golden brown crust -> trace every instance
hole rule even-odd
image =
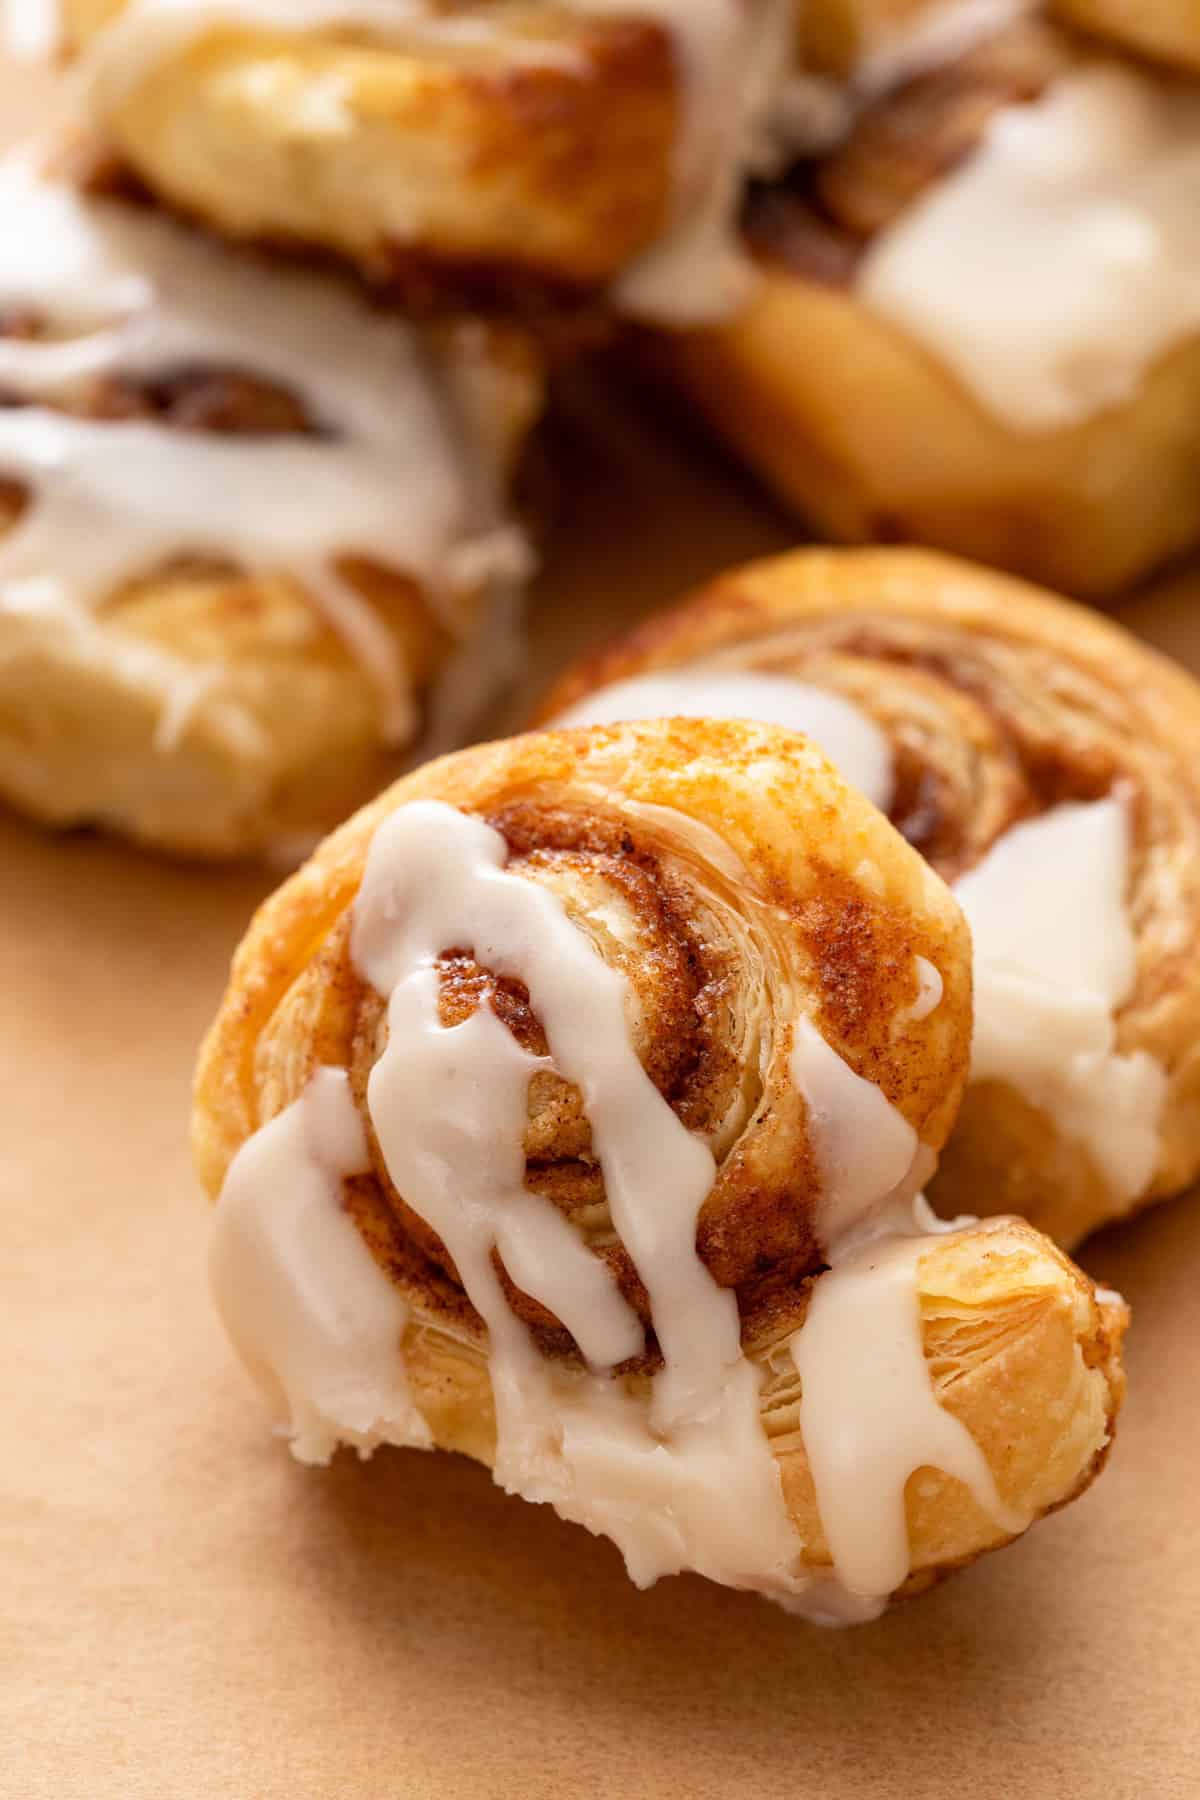
[[[679,95],[669,34],[632,8],[629,18],[589,18],[550,0],[500,0],[478,11],[475,31],[454,40],[413,33],[386,41],[332,26],[307,33],[215,27],[147,69],[112,106],[106,123],[119,152],[156,194],[233,238],[305,245],[335,252],[405,294],[577,294],[603,285],[658,236],[669,214]],[[67,17],[83,44],[124,8],[76,0]]]
[[[387,742],[380,691],[366,668],[295,580],[197,562],[161,569],[113,594],[91,615],[5,613],[0,618],[0,795],[42,822],[61,827],[102,825],[155,848],[204,858],[297,853],[396,773],[405,744],[419,734],[435,681],[456,646],[438,605],[419,580],[348,553],[338,572],[375,614],[396,646],[400,686],[412,705],[408,741]],[[252,436],[313,429],[297,397],[242,370],[190,369],[165,379],[92,381],[62,402],[64,410],[93,421],[148,420],[173,430]],[[428,350],[455,383],[463,408],[481,411],[475,436],[502,480],[510,473],[540,401],[539,368],[529,339],[511,328],[475,322],[432,330]],[[18,519],[23,496],[13,488],[0,495],[0,530]],[[460,595],[463,620],[484,613],[486,594]],[[18,321],[24,335],[36,335],[37,320]]]
[[[730,1049],[758,1069],[773,1107],[787,1107],[765,1034],[757,1047],[744,1038],[748,974],[766,985],[781,1038],[790,1037],[773,958],[817,1011],[830,1040],[936,1142],[949,1121],[932,1093],[954,1105],[964,1048],[967,960],[961,923],[943,891],[877,815],[801,740],[768,727],[682,720],[530,736],[457,754],[416,772],[350,821],[260,911],[235,959],[229,992],[200,1058],[193,1140],[204,1185],[216,1195],[232,1155],[255,1129],[292,1102],[319,1063],[348,1068],[361,1111],[364,1071],[381,1052],[379,1006],[346,956],[347,922],[374,830],[404,802],[433,796],[492,820],[509,840],[511,870],[551,886],[606,960],[626,970],[634,995],[630,1025],[643,1064],[682,1118],[700,1129],[728,1111]],[[939,1400],[967,1426],[988,1460],[1004,1503],[1029,1522],[1077,1494],[1102,1464],[1122,1395],[1123,1303],[1099,1297],[1079,1271],[1021,1221],[1001,1220],[932,1243],[917,1269],[925,1353]],[[735,1106],[736,1139],[715,1142],[721,1174],[702,1215],[697,1247],[719,1280],[737,1285],[745,1349],[762,1373],[762,1417],[808,1568],[826,1573],[831,1566],[798,1417],[800,1389],[788,1343],[803,1323],[817,1269],[810,1234],[813,1176],[804,1120],[792,1112],[783,1142],[791,1184],[768,1215],[757,1209],[762,1179],[742,1180],[774,1147]],[[345,1201],[366,1242],[411,1306],[402,1349],[412,1396],[437,1445],[493,1462],[497,1429],[483,1331],[437,1238],[402,1204],[377,1156],[369,1173],[346,1183]],[[560,1204],[595,1249],[609,1256],[633,1304],[647,1308],[603,1222],[603,1191],[576,1183],[589,1143],[576,1095],[554,1075],[530,1085],[529,1182]],[[924,1467],[906,1486],[912,1592],[1007,1537],[958,1482]],[[838,899],[836,881],[863,880],[866,859],[875,865],[861,896],[876,924],[863,1001],[849,1025],[837,1009],[838,980],[812,956],[811,902]],[[442,958],[442,1016],[459,1019],[487,994],[521,1042],[538,1049],[540,1027],[520,986],[497,982],[462,949]],[[907,960],[921,938],[947,976],[947,1000],[906,1043],[880,1039],[876,1024],[896,1008],[888,946]],[[572,1361],[562,1332],[508,1281],[509,1300],[532,1326],[543,1353]],[[652,1351],[616,1377],[637,1395],[658,1362]],[[724,1023],[714,1040],[701,996],[718,984]],[[719,903],[739,913],[721,937]],[[567,1152],[551,1182],[544,1179],[559,1146]]]
[[[757,293],[737,318],[711,331],[643,339],[642,355],[804,520],[838,542],[923,542],[998,566],[1082,597],[1104,597],[1128,586],[1200,540],[1200,427],[1200,340],[1186,339],[1153,362],[1130,397],[1068,427],[1022,431],[994,415],[930,350],[867,308],[852,285],[865,243],[970,150],[999,106],[1035,99],[1080,50],[1069,35],[1029,23],[872,103],[843,146],[751,196],[747,214],[747,237],[761,270]]]
[[[186,572],[136,585],[81,625],[58,618],[6,619],[0,632],[0,791],[8,801],[44,823],[62,827],[101,825],[157,849],[204,857],[237,857],[301,845],[387,776],[396,760],[383,746],[379,701],[362,669],[294,583]],[[416,587],[382,570],[360,572],[359,583],[413,645],[408,670],[418,688],[430,675],[439,638]],[[195,695],[175,734],[163,728],[171,694],[189,691]]]
[[[1008,825],[1066,799],[1092,799],[1118,789],[1130,797],[1133,847],[1129,908],[1138,946],[1137,985],[1117,1016],[1119,1050],[1148,1052],[1167,1070],[1169,1081],[1158,1168],[1144,1200],[1179,1191],[1200,1172],[1200,973],[1191,948],[1200,926],[1200,692],[1190,676],[1112,623],[1017,581],[927,551],[809,551],[758,562],[730,574],[568,671],[540,709],[547,719],[594,689],[647,670],[697,663],[791,673],[844,693],[876,720],[892,742],[897,770],[892,819],[949,881],[973,866]],[[1005,1085],[971,1086],[940,1170],[936,1191],[948,1211],[1017,1210],[1067,1245],[1123,1209],[1080,1145],[1064,1140],[1050,1121]]]
[[[986,1456],[1003,1503],[1031,1522],[1079,1497],[1104,1466],[1126,1390],[1120,1349],[1129,1311],[1118,1297],[1098,1292],[1080,1271],[1033,1230],[1019,1220],[996,1220],[989,1231],[950,1235],[919,1264],[918,1279],[925,1354],[939,1402],[965,1425]],[[405,1334],[404,1355],[413,1395],[438,1447],[458,1451],[490,1465],[496,1453],[495,1415],[482,1341],[418,1318]],[[799,1295],[785,1294],[786,1320],[777,1311],[749,1333],[745,1348],[762,1373],[762,1422],[780,1469],[787,1508],[804,1546],[803,1565],[827,1573],[832,1565],[799,1421],[802,1387],[788,1345],[805,1314],[811,1281]],[[902,1594],[915,1594],[1010,1539],[958,1480],[926,1466],[909,1478],[905,1492],[911,1571]]]
[[[1104,1463],[1126,1386],[1119,1351],[1129,1312],[1117,1296],[1102,1297],[1083,1274],[1022,1220],[996,1220],[991,1230],[950,1235],[921,1260],[918,1282],[925,1354],[939,1402],[965,1425],[984,1452],[1002,1500],[1026,1517],[1039,1517],[1083,1493]],[[960,1482],[928,1466],[910,1476],[906,1492],[912,1574],[904,1591],[910,1592],[1009,1540]],[[763,1421],[779,1461],[790,1512],[806,1542],[805,1561],[819,1567],[830,1562],[799,1424],[800,1381],[784,1342],[754,1351],[764,1367]]]
[[[533,735],[456,754],[413,773],[342,828],[257,917],[235,962],[230,993],[200,1062],[196,1151],[206,1185],[215,1193],[237,1144],[295,1097],[320,1062],[347,1067],[360,1104],[383,1034],[383,1003],[357,974],[349,957],[350,908],[374,829],[393,809],[415,798],[437,798],[482,816],[508,839],[514,871],[549,887],[631,989],[631,1031],[643,1065],[683,1122],[706,1136],[718,1161],[717,1182],[700,1216],[698,1247],[719,1284],[736,1288],[744,1305],[821,1264],[817,1219],[821,1191],[802,1104],[790,1074],[793,1008],[801,1006],[855,1071],[877,1084],[932,1149],[943,1143],[960,1097],[967,1055],[970,981],[964,927],[948,895],[882,821],[807,745],[772,729],[679,721],[658,726]],[[611,1225],[578,1091],[545,1073],[532,1082],[526,1148],[528,1185],[552,1198],[613,1268],[632,1304],[646,1308],[630,1262]],[[375,1151],[373,1193],[360,1188],[357,1202],[381,1241],[413,1247],[454,1280],[447,1254],[395,1192]],[[443,962],[443,1016],[458,1019],[496,985],[454,946]],[[946,1000],[932,1017],[895,1031],[893,1017],[916,997],[915,955],[945,970]],[[498,1009],[530,1049],[542,1047],[522,989],[500,988]],[[554,1323],[522,1295],[517,1310],[539,1328]]]
[[[755,296],[738,318],[720,329],[643,340],[642,357],[803,519],[838,542],[923,541],[1085,597],[1112,596],[1200,540],[1200,487],[1194,477],[1200,450],[1200,341],[1187,341],[1152,365],[1134,396],[1072,427],[1023,434],[992,416],[931,354],[860,304],[855,294],[766,264]]]

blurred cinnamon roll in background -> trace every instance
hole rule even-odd
[[[1152,7],[1122,32],[1103,5],[1070,7],[1076,28],[1021,0],[702,0],[472,0],[394,8],[379,0],[64,0],[66,40],[78,50],[85,109],[123,167],[166,203],[228,236],[335,254],[411,306],[519,310],[553,340],[567,318],[643,320],[643,356],[818,532],[842,541],[927,541],[1094,599],[1120,590],[1200,540],[1200,245],[1200,92],[1182,51],[1152,63],[1133,56],[1167,8]]]
[[[198,1069],[193,1141],[216,1210],[213,1273],[218,1304],[241,1355],[271,1395],[301,1459],[324,1461],[337,1443],[455,1448],[489,1463],[501,1485],[615,1540],[639,1585],[688,1568],[828,1621],[862,1618],[1020,1531],[1085,1486],[1102,1460],[1123,1386],[1118,1349],[1126,1313],[1022,1221],[941,1230],[916,1196],[951,1128],[969,1057],[971,973],[966,925],[942,881],[812,746],[769,725],[683,720],[533,735],[466,751],[418,769],[343,827],[257,915]]]
[[[273,0],[65,0],[68,35],[83,50],[89,106],[130,168],[166,201],[234,238],[265,239],[336,252],[409,299],[450,295],[543,309],[595,296],[613,284],[618,306],[683,322],[718,318],[746,289],[733,221],[741,189],[792,56],[794,0],[486,0],[395,7],[377,0],[327,0],[282,7]]]
[[[927,66],[900,55],[892,85],[850,86],[840,135],[798,153],[789,171],[752,188],[742,222],[761,280],[745,309],[709,332],[660,336],[648,357],[802,517],[824,534],[846,541],[913,539],[971,555],[1083,596],[1103,596],[1132,582],[1200,540],[1200,137],[1200,88],[1165,67],[1120,57],[1114,45],[1025,19]]]
[[[129,200],[86,195],[46,170],[44,154],[25,151],[0,164],[0,454],[4,532],[0,540],[0,793],[34,816],[58,825],[107,824],[152,845],[203,855],[239,855],[310,841],[396,772],[398,753],[424,734],[461,730],[513,662],[517,594],[529,552],[506,514],[505,493],[540,399],[539,361],[528,339],[512,329],[465,319],[420,330],[375,310],[351,286],[224,248]]]
[[[930,1193],[943,1212],[1016,1211],[1066,1245],[1148,1200],[1183,1190],[1200,1169],[1200,974],[1193,951],[1200,918],[1200,688],[1191,677],[1113,624],[1024,584],[932,552],[806,550],[739,569],[580,663],[559,682],[538,716],[566,725],[681,712],[762,718],[808,733],[954,888],[974,937],[975,1021],[970,1086]]]

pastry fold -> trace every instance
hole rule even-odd
[[[923,1353],[938,1404],[970,1432],[994,1477],[999,1499],[1020,1524],[1001,1525],[962,1482],[933,1467],[924,1466],[906,1482],[904,1498],[910,1562],[908,1575],[892,1597],[915,1595],[1012,1539],[1020,1529],[1080,1496],[1105,1466],[1126,1386],[1120,1350],[1129,1315],[1120,1297],[1098,1288],[1038,1231],[1016,1219],[993,1222],[991,1230],[949,1235],[924,1258],[917,1273]],[[761,1423],[780,1474],[789,1518],[797,1533],[801,1569],[821,1583],[836,1577],[800,1420],[803,1388],[789,1345],[803,1325],[820,1273],[787,1290],[744,1325],[743,1346],[761,1381]],[[496,1458],[496,1424],[485,1337],[420,1300],[411,1282],[403,1284],[411,1315],[401,1346],[413,1400],[436,1448],[468,1455],[491,1468]],[[645,1394],[646,1378],[631,1377],[626,1384],[634,1394]],[[832,1609],[820,1622],[841,1622]]]
[[[630,1025],[642,1064],[685,1123],[715,1145],[721,1172],[699,1218],[700,1251],[722,1285],[755,1289],[822,1266],[821,1191],[789,1062],[794,1018],[804,1009],[855,1074],[871,1078],[934,1155],[944,1143],[960,1099],[969,1043],[970,985],[965,926],[944,886],[811,747],[771,730],[680,721],[670,727],[536,734],[461,752],[416,769],[337,832],[260,914],[237,956],[230,994],[200,1064],[195,1143],[204,1182],[215,1190],[238,1143],[296,1094],[316,1062],[347,1066],[361,1098],[384,1030],[382,999],[354,969],[350,910],[372,834],[387,815],[414,800],[435,799],[484,818],[507,839],[518,871],[558,895],[577,927],[630,984]],[[530,1183],[597,1243],[634,1299],[632,1271],[612,1228],[581,1098],[555,1077],[534,1078],[526,1143]],[[468,1017],[493,985],[467,954],[452,957],[441,974],[444,1021]],[[521,989],[499,986],[492,1003],[522,1046],[540,1055],[544,1042]],[[942,972],[943,996],[937,1009],[894,1032],[893,1015],[918,999],[917,956]],[[440,1248],[384,1179],[384,1204],[436,1259]],[[276,1055],[283,1062],[261,1087]]]
[[[1194,476],[1200,445],[1200,340],[1189,330],[1166,345],[1122,392],[1084,416],[1027,427],[993,409],[932,345],[874,306],[860,283],[866,259],[890,228],[905,222],[974,156],[1001,113],[1052,98],[1067,71],[1098,47],[1029,22],[866,102],[845,139],[752,192],[742,225],[761,279],[740,313],[701,332],[660,334],[638,354],[817,533],[845,543],[916,541],[962,554],[1082,597],[1111,596],[1191,547],[1200,537],[1200,501]],[[1045,305],[1053,309],[1071,281],[1065,266],[1047,286]],[[1151,83],[1160,77],[1140,64],[1127,65]]]
[[[341,828],[256,915],[199,1062],[192,1136],[201,1177],[217,1203],[218,1299],[241,1353],[280,1403],[299,1455],[321,1461],[340,1439],[367,1451],[382,1441],[457,1449],[496,1467],[497,1480],[617,1539],[638,1582],[687,1566],[826,1616],[870,1616],[894,1590],[913,1590],[1008,1538],[1082,1489],[1102,1463],[1123,1390],[1118,1347],[1127,1315],[1030,1227],[1011,1219],[913,1241],[911,1291],[922,1402],[979,1457],[976,1484],[915,1459],[895,1486],[909,1549],[886,1589],[845,1588],[827,1537],[838,1507],[813,1474],[814,1411],[833,1370],[799,1360],[814,1298],[843,1280],[842,1247],[920,1180],[951,1127],[971,1030],[966,930],[949,893],[896,832],[801,738],[765,725],[679,720],[534,735],[459,753],[415,771]],[[647,1261],[645,1228],[670,1234],[673,1158],[663,1164],[663,1191],[640,1190],[618,1231],[611,1138],[628,1124],[602,1110],[612,1047],[596,1024],[597,1086],[590,1100],[548,1060],[529,1064],[520,1210],[542,1203],[606,1269],[646,1340],[638,1353],[584,1368],[577,1337],[507,1269],[501,1249],[462,1265],[391,1172],[398,1142],[381,1094],[389,1057],[415,1055],[398,1091],[423,1096],[398,1144],[418,1185],[431,1179],[453,1222],[456,1182],[435,1172],[469,1145],[503,1189],[506,1147],[487,1138],[489,1082],[442,1126],[421,1055],[471,1024],[482,1039],[500,1022],[509,1048],[543,1059],[562,1022],[539,1014],[524,982],[479,960],[466,926],[448,917],[433,962],[437,1016],[413,1049],[401,1009],[363,973],[363,943],[384,968],[422,903],[421,835],[437,827],[499,839],[507,906],[529,885],[574,931],[624,984],[624,1030],[670,1126],[712,1153],[712,1186],[669,1266],[693,1262],[716,1328],[735,1295],[734,1354],[717,1414],[736,1391],[752,1410],[713,1450],[708,1412],[676,1438],[661,1423],[662,1381],[688,1384],[690,1369],[674,1359],[672,1304]],[[350,1148],[318,1218],[322,1234],[349,1218],[387,1294],[355,1274],[362,1311],[335,1290],[353,1245],[283,1284],[279,1271],[297,1254],[287,1183],[269,1159],[317,1090],[352,1110],[337,1131]],[[693,1490],[663,1515],[658,1497],[677,1460],[699,1453],[706,1507],[747,1486],[765,1440],[771,1456],[762,1466],[787,1550],[769,1577],[737,1561],[742,1519],[708,1555]],[[874,1189],[838,1133],[837,1112],[871,1107],[871,1154],[889,1136],[913,1153],[905,1177],[875,1168]],[[549,1390],[563,1410],[552,1449],[523,1464],[525,1425],[508,1379],[517,1334],[523,1397]],[[296,1321],[296,1296],[339,1323],[322,1337],[324,1363],[299,1365],[262,1321],[289,1313],[288,1342],[312,1333]],[[326,1365],[346,1350],[369,1310],[384,1321],[365,1395],[359,1344],[354,1393]],[[874,1380],[876,1321],[842,1309],[864,1392]],[[378,864],[398,841],[410,846],[391,866],[413,899],[387,902]],[[819,1104],[804,1079],[833,1053],[837,1082]],[[940,1000],[921,1006],[917,956],[939,971]],[[640,1469],[640,1501],[620,1498],[625,1458]],[[244,1223],[259,1206],[274,1213],[270,1233]],[[480,1163],[459,1168],[469,1188]]]
[[[1109,1173],[1108,1152],[1122,1147],[1125,1119],[1100,1116],[1089,1139],[1057,1089],[1020,1089],[993,1073],[972,1081],[930,1193],[943,1212],[1016,1211],[1067,1246],[1145,1201],[1181,1191],[1200,1171],[1200,979],[1191,950],[1200,922],[1200,690],[1190,676],[1113,623],[1015,580],[932,552],[903,550],[804,550],[737,569],[566,672],[538,715],[583,717],[605,688],[640,676],[686,674],[701,711],[706,679],[758,673],[814,686],[849,700],[889,740],[893,763],[888,812],[901,832],[953,886],[974,872],[1015,827],[1117,797],[1128,822],[1128,863],[1123,896],[1136,967],[1112,1018],[1114,1056],[1150,1060],[1120,1067],[1161,1070],[1162,1102],[1154,1111],[1157,1146],[1132,1186]],[[1099,876],[1085,905],[1098,906]],[[1041,1030],[1030,1010],[1026,1033]],[[983,1000],[977,967],[977,1019]]]
[[[450,700],[462,699],[464,721],[509,658],[525,549],[505,513],[505,494],[540,401],[540,362],[530,340],[515,328],[465,319],[420,329],[376,312],[349,285],[222,248],[130,201],[84,196],[20,156],[0,167],[0,379],[11,400],[3,414],[0,562],[0,794],[51,825],[106,825],[156,847],[209,857],[280,851],[311,841],[397,771],[399,754],[427,730],[455,730]],[[24,263],[23,245],[44,228],[48,267]]]
[[[545,0],[510,0],[445,10],[434,6],[389,24],[366,6],[289,30],[279,10],[176,10],[177,38],[142,54],[137,46],[158,44],[155,7],[68,0],[67,21],[97,67],[92,96],[123,159],[156,193],[230,237],[314,246],[347,257],[374,277],[418,295],[443,291],[528,300],[595,291],[650,245],[669,219],[680,92],[670,33],[634,5],[620,17]]]

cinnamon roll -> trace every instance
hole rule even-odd
[[[65,0],[70,35],[83,46],[88,98],[124,161],[157,193],[231,237],[289,242],[334,252],[406,294],[436,299],[443,293],[555,310],[618,284],[621,303],[649,315],[702,321],[718,316],[745,284],[733,223],[742,173],[755,152],[760,125],[792,55],[793,0],[485,0],[447,5],[431,0],[398,9],[384,0],[185,0]]]
[[[1194,227],[1200,193],[1200,90],[1188,82],[1032,20],[856,104],[842,140],[753,191],[742,224],[761,276],[748,305],[728,323],[698,334],[664,334],[646,347],[649,359],[781,495],[823,534],[844,541],[913,539],[974,557],[1082,596],[1102,596],[1124,587],[1200,540],[1200,255]]]
[[[164,848],[206,855],[238,855],[312,839],[396,772],[400,750],[425,731],[453,731],[452,704],[477,701],[511,654],[506,642],[527,550],[504,510],[504,492],[539,399],[537,358],[516,330],[468,321],[417,331],[334,280],[229,251],[130,201],[86,195],[46,172],[42,157],[21,151],[0,166],[0,795],[56,825],[103,824]]]
[[[1200,1170],[1200,975],[1192,950],[1200,921],[1200,688],[1190,676],[1110,622],[1012,579],[931,552],[805,550],[738,569],[565,674],[542,714],[569,724],[679,711],[762,717],[810,733],[955,890],[974,934],[975,1024],[971,1083],[930,1194],[945,1211],[1017,1211],[1068,1248],[1097,1226],[1190,1184]]]
[[[826,1620],[873,1617],[886,1601],[1010,1538],[1085,1486],[1103,1458],[1122,1388],[1118,1347],[1126,1312],[1020,1220],[940,1230],[916,1195],[951,1127],[969,1054],[971,981],[966,926],[945,887],[876,810],[800,737],[765,725],[678,720],[528,736],[459,753],[415,771],[340,829],[259,913],[235,959],[229,991],[200,1058],[193,1133],[199,1169],[216,1202],[213,1275],[218,1304],[241,1355],[272,1396],[302,1460],[389,1443],[461,1450],[491,1465],[499,1484],[615,1540],[638,1584],[688,1568]]]

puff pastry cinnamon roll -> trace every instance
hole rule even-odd
[[[1068,1247],[1101,1224],[1191,1183],[1200,1169],[1200,979],[1192,949],[1200,922],[1200,690],[1187,674],[1113,624],[1018,582],[932,552],[806,550],[737,570],[566,674],[544,712],[570,724],[667,712],[721,713],[769,719],[809,733],[953,887],[974,933],[975,1023],[971,1084],[931,1192],[943,1210],[1017,1210]]]
[[[126,201],[88,197],[46,174],[40,158],[22,152],[0,166],[0,793],[38,818],[60,825],[104,823],[151,844],[206,855],[242,854],[317,835],[397,771],[397,752],[431,724],[451,730],[450,699],[468,704],[509,653],[499,637],[528,553],[503,511],[504,489],[538,402],[538,367],[527,341],[513,331],[466,322],[419,333],[335,281],[231,252]]]
[[[842,142],[754,191],[743,224],[763,277],[748,306],[724,327],[657,340],[649,355],[779,493],[825,534],[846,541],[913,539],[976,557],[1084,596],[1103,595],[1126,585],[1200,539],[1200,255],[1194,227],[1200,193],[1200,88],[1033,21],[1023,23],[866,101]]]
[[[335,252],[403,291],[561,304],[619,283],[619,300],[633,310],[676,319],[712,319],[745,287],[733,223],[742,177],[791,56],[794,0],[422,0],[400,7],[383,0],[125,0],[65,0],[73,39],[84,44],[90,107],[103,119],[121,156],[157,193],[232,237],[290,241]]]
[[[240,1352],[276,1400],[300,1458],[323,1461],[338,1443],[444,1446],[488,1462],[502,1486],[615,1540],[639,1584],[688,1568],[825,1619],[872,1617],[888,1598],[1005,1541],[1084,1486],[1103,1457],[1121,1390],[1118,1344],[1125,1312],[1019,1220],[940,1232],[914,1198],[950,1128],[966,1068],[971,976],[963,918],[938,878],[812,746],[769,726],[678,720],[520,738],[459,753],[413,773],[343,827],[256,917],[197,1072],[195,1143],[202,1179],[217,1198],[213,1272],[218,1303]]]

